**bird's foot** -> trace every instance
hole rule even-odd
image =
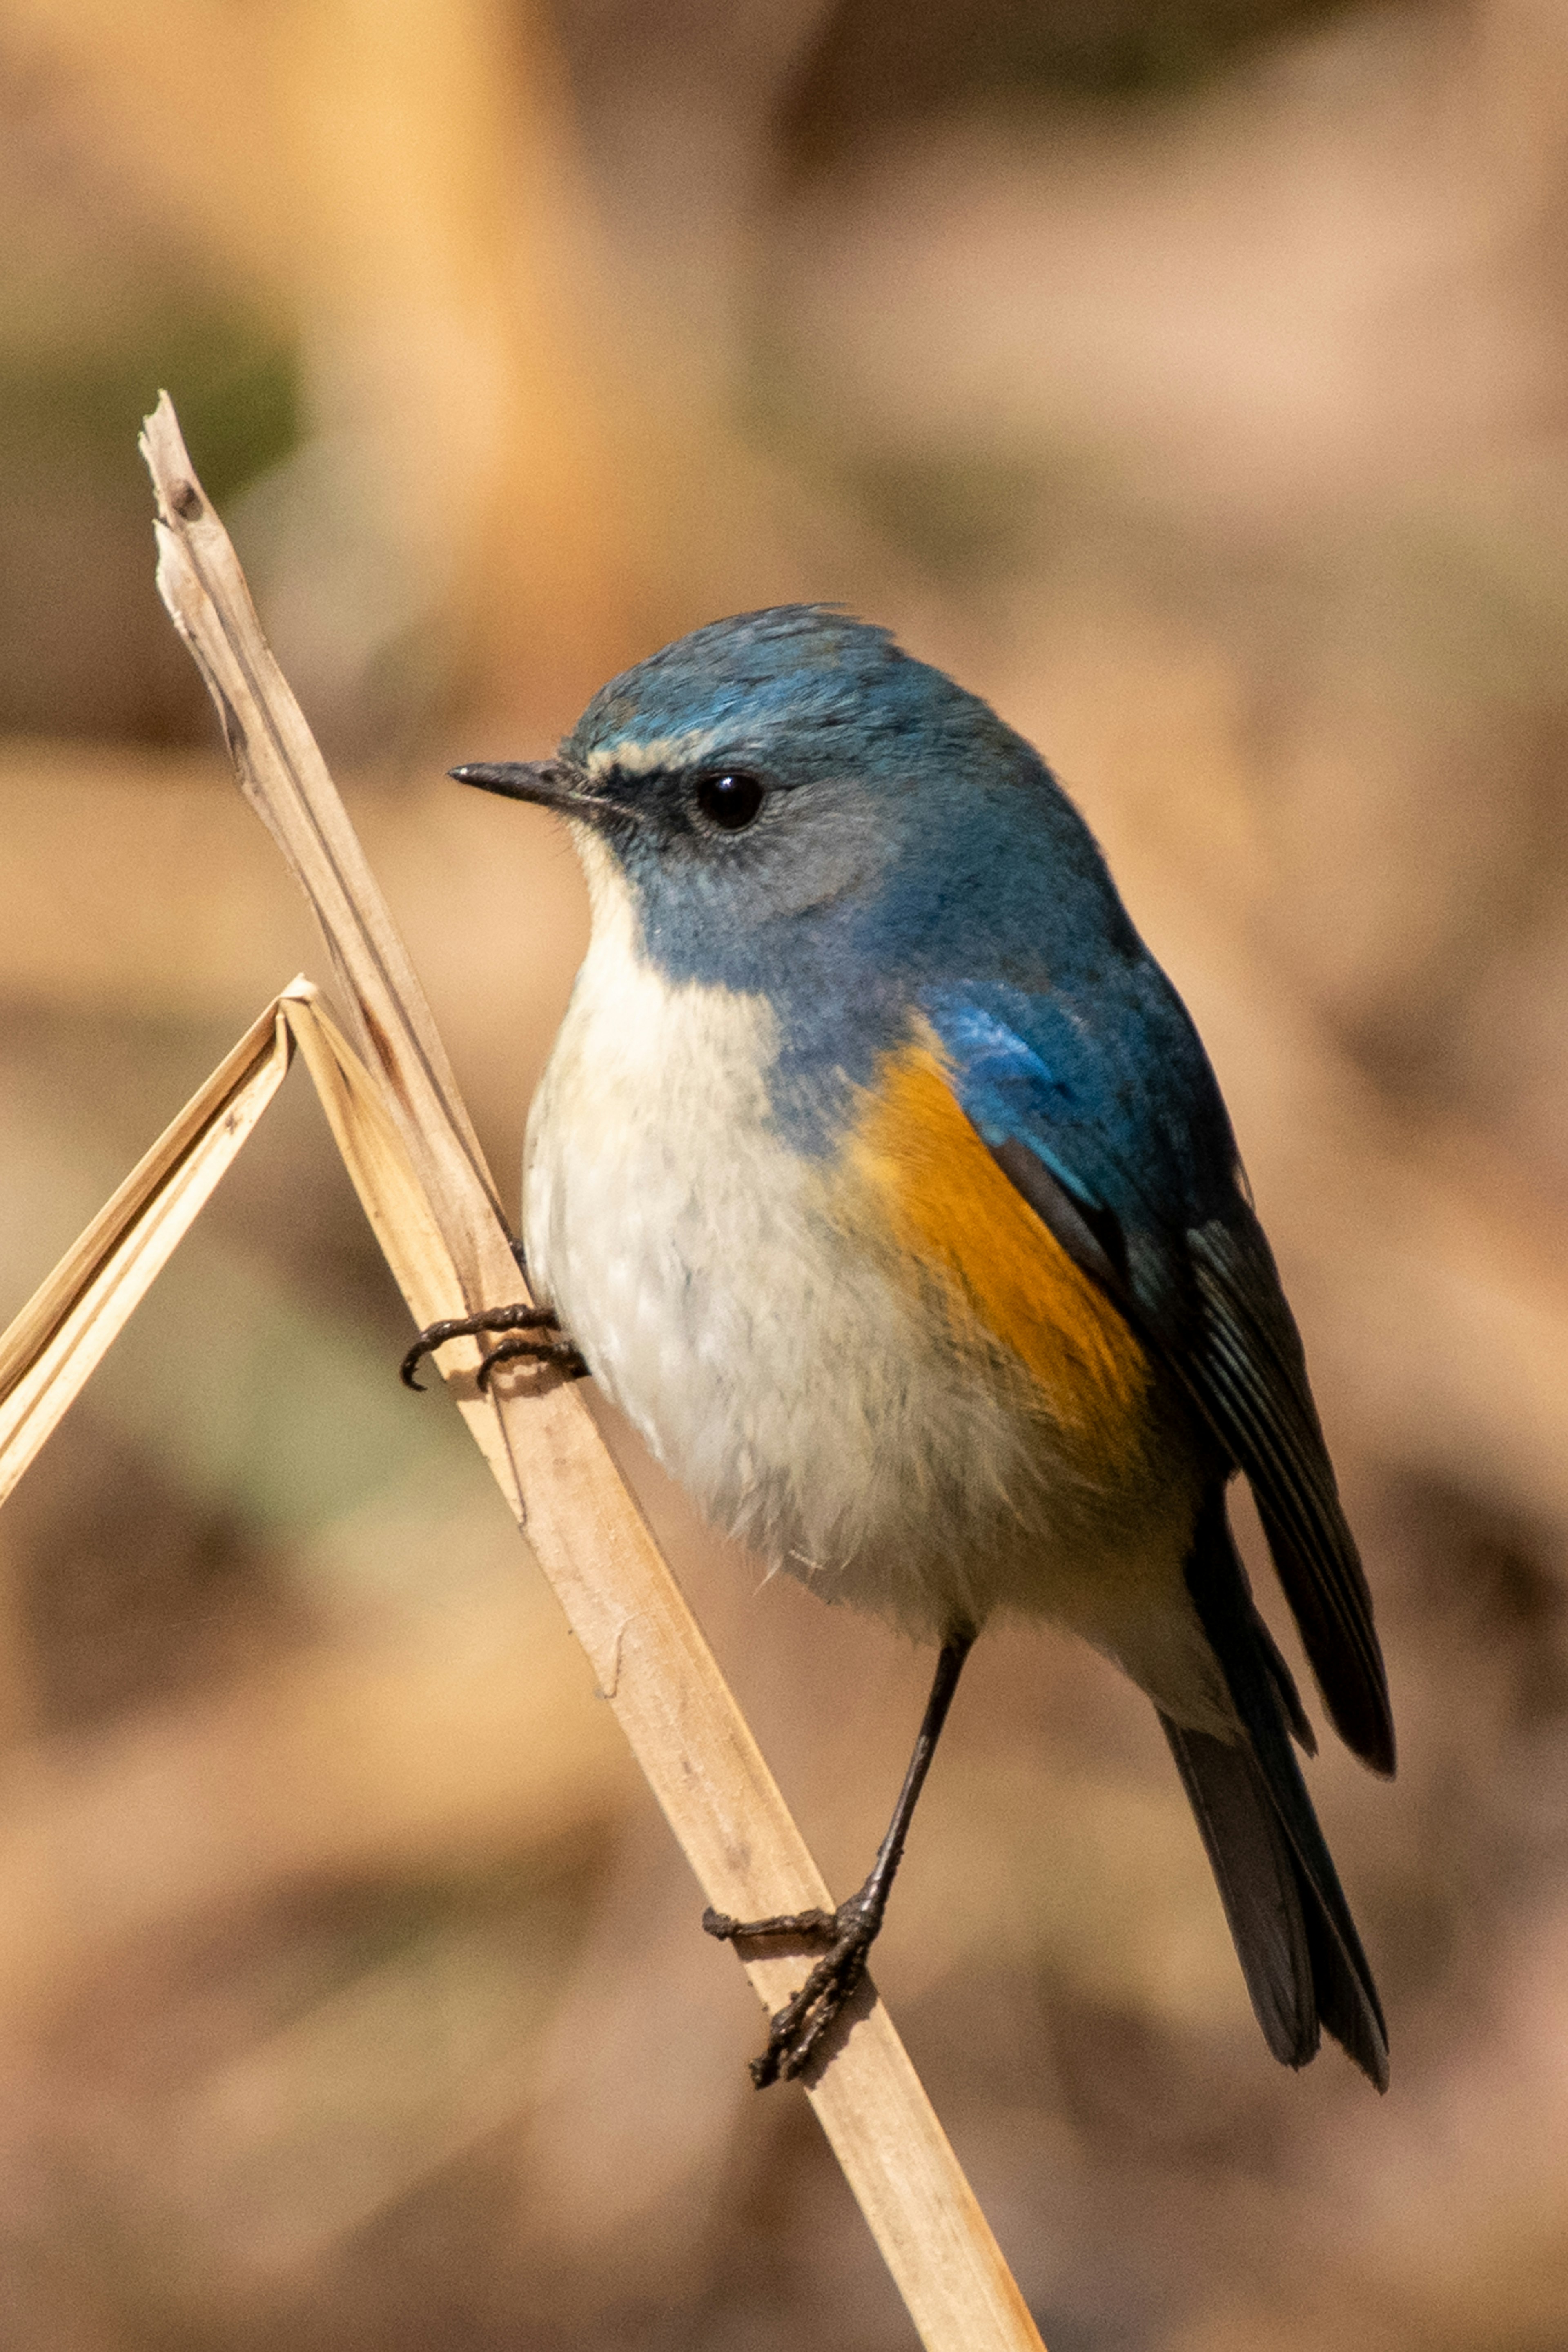
[[[548,1308],[514,1305],[486,1310],[473,1316],[441,1320],[423,1329],[402,1360],[399,1374],[405,1387],[423,1391],[423,1385],[415,1375],[423,1360],[451,1339],[493,1332],[513,1334],[483,1358],[477,1373],[478,1387],[486,1391],[497,1367],[510,1360],[525,1360],[558,1370],[566,1380],[586,1377],[589,1369],[573,1341],[561,1335],[556,1316]]]
[[[709,1907],[702,1916],[703,1930],[719,1939],[741,1943],[755,1938],[784,1937],[821,1948],[822,1956],[793,1998],[771,2019],[767,2046],[749,2067],[756,2088],[763,2089],[780,2078],[791,2081],[802,2074],[865,1979],[868,1952],[882,1923],[884,1903],[865,1888],[831,1912],[816,1909],[743,1923]]]

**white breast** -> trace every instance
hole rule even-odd
[[[750,1543],[766,1561],[929,1631],[972,1604],[960,1558],[935,1563],[931,1518],[943,1456],[1006,1482],[999,1454],[1016,1452],[1015,1433],[989,1396],[962,1394],[929,1363],[930,1341],[913,1301],[836,1225],[822,1171],[789,1150],[770,1122],[766,1076],[776,1045],[775,1020],[765,1000],[666,979],[642,955],[626,889],[603,851],[590,842],[584,854],[595,899],[594,938],[529,1123],[523,1228],[531,1272],[609,1393],[715,1522]]]
[[[1183,1515],[1167,1496],[1111,1498],[1077,1487],[1039,1415],[1003,1366],[956,1358],[940,1319],[859,1230],[849,1230],[826,1171],[792,1151],[771,1122],[767,1082],[777,1031],[765,1000],[665,979],[643,954],[627,892],[607,854],[593,838],[579,844],[595,904],[593,940],[529,1123],[523,1227],[531,1279],[581,1348],[600,1383],[714,1522],[828,1597],[872,1608],[925,1635],[1007,1605],[1063,1617],[1152,1682],[1124,1627],[1148,1621],[1151,1576],[1172,1591],[1171,1638],[1184,1651],[1191,1618],[1172,1540]]]

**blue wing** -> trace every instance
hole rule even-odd
[[[1079,992],[1044,994],[1003,982],[931,988],[921,1002],[947,1055],[958,1099],[999,1164],[1078,1263],[1111,1298],[1189,1402],[1229,1469],[1247,1473],[1283,1586],[1330,1715],[1349,1746],[1379,1770],[1393,1771],[1394,1737],[1384,1673],[1364,1575],[1343,1513],[1310,1388],[1301,1344],[1267,1241],[1247,1198],[1232,1131],[1205,1052],[1180,1002],[1151,960],[1142,957]]]

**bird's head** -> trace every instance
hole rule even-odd
[[[674,643],[600,689],[554,759],[531,763],[473,764],[452,771],[459,780],[552,808],[571,822],[598,910],[631,902],[647,953],[685,977],[735,977],[746,967],[793,948],[874,909],[915,939],[971,890],[1005,891],[1009,844],[1020,849],[1054,809],[1066,809],[1037,755],[977,698],[898,648],[889,632],[822,606],[784,606],[716,622]]]

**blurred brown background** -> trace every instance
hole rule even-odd
[[[1312,1780],[1391,2010],[1395,2086],[1379,2104],[1333,2050],[1300,2079],[1273,2067],[1253,2026],[1198,1843],[1146,1706],[1094,1659],[1037,1633],[993,1635],[970,1670],[877,1972],[1055,2352],[1556,2352],[1568,2339],[1568,9],[1558,0],[1375,7],[1325,0],[558,0],[553,11],[475,0],[13,0],[0,23],[0,1317],[13,1311],[246,1022],[318,949],[275,855],[226,780],[200,687],[157,605],[136,420],[166,383],[394,900],[509,1193],[525,1110],[584,936],[575,867],[546,821],[443,782],[450,761],[544,750],[601,677],[704,618],[795,595],[845,599],[991,697],[1058,765],[1209,1039],[1299,1313],[1386,1633],[1405,1759],[1393,1790],[1326,1754]],[[9,2352],[459,2352],[902,2347],[909,2327],[799,2095],[749,2090],[759,2017],[455,1415],[395,1386],[402,1314],[300,1076],[0,1522],[0,2336]],[[926,1664],[722,1551],[613,1431],[829,1877],[858,1881],[901,1768]]]

